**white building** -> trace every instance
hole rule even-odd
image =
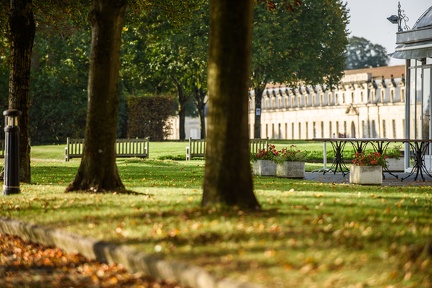
[[[268,85],[263,94],[261,112],[261,138],[280,139],[305,139],[343,136],[350,137],[371,137],[404,138],[405,134],[405,65],[351,70],[347,70],[338,88],[333,90],[328,89],[324,86],[314,86],[288,87],[284,85]],[[200,123],[198,118],[187,117],[185,128],[186,140],[190,137],[196,139],[200,137]],[[251,91],[249,99],[249,130],[250,138],[254,137],[253,133],[255,104],[253,91]],[[172,135],[167,139],[179,139],[179,124],[178,117],[171,117]]]
[[[305,139],[331,137],[374,137],[403,138],[405,123],[405,66],[401,65],[353,70],[347,70],[338,88],[331,91],[320,85],[312,86],[288,87],[284,85],[268,85],[263,93],[261,111],[261,138],[269,137],[271,139]],[[250,95],[249,108],[249,129],[250,137],[253,138],[255,100],[253,90]]]

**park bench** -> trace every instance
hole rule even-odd
[[[149,138],[145,138],[143,139],[117,139],[115,144],[116,146],[116,154],[117,158],[128,158],[132,157],[143,158],[149,158]],[[68,161],[73,158],[81,158],[83,153],[84,139],[73,139],[68,136],[67,143],[65,149],[65,161]]]
[[[206,140],[204,139],[195,139],[189,138],[189,144],[186,148],[186,160],[191,160],[194,158],[201,158],[205,157]],[[268,138],[264,138],[266,139],[250,139],[249,144],[251,154],[252,153],[256,153],[261,149],[267,149],[268,143]]]

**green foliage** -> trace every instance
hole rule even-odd
[[[390,58],[387,54],[386,49],[382,46],[378,44],[374,44],[364,38],[354,36],[349,38],[349,42],[346,51],[346,55],[345,68],[346,70],[366,68],[383,66],[387,66]]]
[[[307,156],[307,151],[303,151],[299,149],[296,145],[291,145],[287,148],[285,147],[280,150],[274,160],[277,163],[281,163],[287,161],[305,161]]]
[[[388,157],[386,158],[390,158],[399,159],[403,154],[402,145],[397,145],[386,149],[385,152],[384,156]]]
[[[169,135],[171,128],[169,122],[167,121],[169,116],[173,115],[172,104],[172,97],[166,96],[155,96],[137,97],[131,96],[127,98],[128,106],[128,132],[127,134],[129,138],[133,138],[137,137],[141,138],[148,137],[153,141],[160,141],[165,139]]]
[[[250,161],[263,160],[273,160],[277,156],[279,152],[277,151],[276,146],[272,144],[268,144],[268,145],[267,149],[259,149],[257,153],[251,153],[250,159],[252,160]]]
[[[318,84],[336,84],[342,75],[344,62],[344,52],[347,42],[347,35],[346,26],[348,22],[346,6],[339,0],[303,0],[300,5],[291,6],[288,10],[285,1],[262,1],[255,6],[254,15],[253,38],[252,71],[252,88],[262,86],[261,92],[266,83],[274,82],[298,85],[299,81]],[[274,3],[273,9],[269,8],[268,2]]]
[[[87,92],[89,45],[89,31],[82,31],[69,36],[38,34],[35,41],[31,79],[30,136],[33,144],[52,143],[63,143],[67,137],[82,138],[84,134],[87,105]]]
[[[352,161],[352,164],[358,166],[382,166],[383,168],[387,166],[386,157],[378,152],[369,152],[371,153],[360,152],[362,153],[356,152]]]

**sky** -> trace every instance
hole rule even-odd
[[[432,5],[432,0],[346,0],[341,1],[347,4],[347,8],[349,9],[350,21],[348,28],[351,36],[362,37],[368,40],[374,44],[380,44],[390,53],[394,52],[395,45],[396,40],[397,24],[393,24],[388,21],[387,17],[398,14],[398,2],[400,2],[403,12],[410,20],[406,23],[411,29],[420,16]],[[401,65],[405,64],[404,60],[395,59],[391,58],[389,65]],[[402,27],[404,27],[404,23],[402,20]]]

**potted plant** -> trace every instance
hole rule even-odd
[[[280,177],[291,178],[304,178],[305,168],[305,164],[306,152],[298,149],[295,145],[292,145],[288,148],[283,148],[279,151],[278,155],[273,158],[276,163],[276,176]]]
[[[404,163],[403,152],[401,149],[402,145],[397,145],[399,146],[394,146],[385,150],[384,154],[387,158],[387,170],[390,171],[404,171]]]
[[[367,154],[363,152],[364,153],[355,153],[350,170],[350,183],[359,184],[382,185],[382,169],[387,167],[386,157],[378,152],[371,152]]]
[[[276,173],[276,164],[273,160],[278,154],[278,152],[273,144],[268,144],[267,149],[259,149],[257,153],[251,153],[252,166],[252,170],[254,175],[267,176],[274,176]]]

